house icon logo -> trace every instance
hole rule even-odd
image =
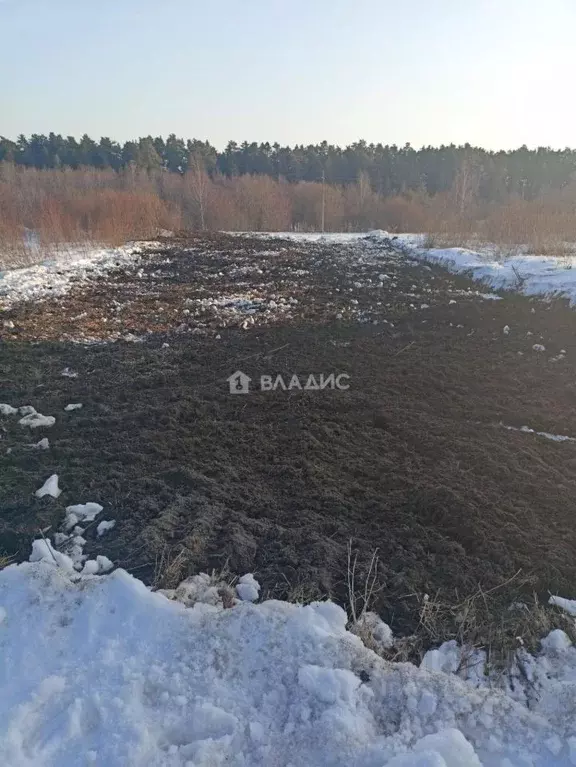
[[[242,372],[240,371],[235,371],[227,380],[229,384],[230,394],[248,394],[250,390],[250,384],[251,378]]]

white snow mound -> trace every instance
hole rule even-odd
[[[6,567],[0,575],[0,763],[14,767],[78,767],[87,763],[112,767],[208,767],[227,764],[231,767],[267,767],[271,765],[318,767],[524,767],[529,764],[539,767],[571,764],[571,739],[576,737],[576,649],[569,647],[559,653],[560,638],[553,639],[555,668],[551,656],[546,668],[558,676],[536,700],[534,712],[500,692],[475,688],[454,676],[383,661],[346,630],[346,612],[329,601],[302,606],[272,600],[259,604],[244,602],[228,609],[199,603],[190,608],[152,592],[122,569],[103,576],[101,560],[85,563],[86,576],[73,572],[72,560],[55,551],[48,541],[35,541],[30,563]]]

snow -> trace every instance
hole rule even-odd
[[[537,435],[556,442],[576,442],[576,438],[564,435],[559,435],[535,430],[525,425],[519,428],[501,423],[499,425],[507,430],[533,434]]]
[[[0,414],[6,416],[16,414],[18,413],[18,409],[13,407],[8,404],[1,404],[0,402]]]
[[[393,646],[393,635],[389,626],[375,613],[370,611],[367,611],[362,613],[356,624],[356,628],[360,631],[361,636],[363,631],[367,631],[373,642],[382,650],[388,649]]]
[[[72,560],[64,554],[54,549],[49,540],[45,539],[39,539],[32,542],[32,552],[29,558],[29,562],[53,562],[65,572],[72,572],[74,568]]]
[[[98,572],[99,568],[97,561],[93,560],[89,560],[85,562],[82,572],[83,575],[95,574]]]
[[[69,530],[76,526],[79,522],[86,522],[93,521],[98,514],[103,510],[103,506],[97,503],[91,502],[84,504],[79,504],[68,506],[66,509],[66,517],[65,526],[66,530]]]
[[[319,767],[475,767],[553,767],[570,765],[576,745],[576,652],[562,632],[550,635],[527,671],[537,689],[533,710],[499,690],[477,687],[453,675],[383,660],[346,629],[347,615],[330,601],[300,606],[272,600],[257,604],[241,601],[231,608],[196,602],[189,607],[152,591],[121,569],[102,575],[110,560],[96,558],[85,563],[81,574],[74,571],[73,561],[42,540],[34,542],[30,562],[5,568],[0,576],[0,763],[16,767],[77,767],[88,763],[113,767],[208,767],[226,764],[236,767],[267,767],[271,765]]]
[[[113,565],[112,561],[105,556],[101,555],[96,556],[96,561],[98,565],[99,572],[106,572],[112,569]]]
[[[571,600],[567,599],[557,596],[552,595],[549,599],[549,604],[557,606],[569,613],[571,615],[576,616],[576,600]]]
[[[35,448],[44,450],[49,449],[49,442],[48,438],[43,438],[38,442],[34,444]]]
[[[201,573],[189,577],[180,584],[173,594],[176,599],[186,606],[191,606],[199,602],[216,606],[222,604],[222,599],[219,590],[220,585],[211,578],[206,573]]]
[[[73,286],[105,274],[119,266],[125,266],[136,261],[147,249],[156,247],[158,243],[133,243],[117,248],[95,248],[91,247],[81,248],[71,246],[62,248],[51,257],[34,266],[4,271],[0,283],[0,309],[7,309],[22,301],[36,300],[48,297],[61,296],[67,293]]]
[[[87,560],[85,563],[81,572],[82,575],[91,575],[108,572],[113,568],[113,563],[106,556],[98,555],[95,560]]]
[[[69,412],[77,410],[82,408],[84,406],[80,403],[71,403],[67,405],[66,405],[64,409],[67,412]]]
[[[55,418],[52,416],[47,416],[37,413],[31,413],[33,414],[26,415],[18,421],[21,426],[27,426],[33,429],[44,427],[52,427],[55,423]]]
[[[506,290],[514,290],[529,295],[541,295],[545,296],[562,295],[568,297],[571,303],[576,303],[576,256],[531,256],[520,253],[503,257],[498,255],[497,247],[489,246],[477,251],[464,248],[425,249],[420,247],[414,248],[414,255],[426,261],[438,263],[453,272],[460,273],[469,273],[476,279],[480,279],[495,289]],[[414,247],[414,241],[410,238],[407,243]]]
[[[110,530],[114,528],[116,524],[116,520],[112,520],[108,521],[104,520],[97,525],[97,535],[100,537]]]
[[[549,635],[541,640],[541,644],[543,648],[552,652],[563,652],[572,646],[572,642],[564,631],[557,629],[552,631],[551,631]]]
[[[399,757],[389,762],[389,767],[418,767],[426,765],[432,767],[482,767],[481,763],[470,744],[457,729],[448,729],[438,733],[426,736],[418,741],[414,747],[415,756]]]
[[[260,585],[253,575],[254,574],[246,574],[239,579],[239,583],[236,587],[236,591],[239,598],[244,601],[255,602],[259,597]]]
[[[41,488],[36,491],[35,495],[40,498],[44,497],[45,495],[49,495],[54,498],[58,498],[62,492],[58,485],[58,474],[53,474],[47,479]]]

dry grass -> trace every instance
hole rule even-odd
[[[366,572],[360,578],[358,572],[358,552],[353,552],[351,539],[347,546],[347,589],[350,618],[352,625],[357,625],[363,616],[369,611],[374,597],[383,587],[377,587],[378,581],[378,570],[379,562],[376,549],[372,552]]]
[[[190,572],[190,563],[188,554],[185,547],[181,546],[179,552],[169,545],[165,545],[160,554],[156,559],[154,567],[154,575],[151,586],[153,590],[162,589],[175,589]]]
[[[521,580],[518,584],[519,601],[510,601],[510,580],[490,590],[483,590],[481,586],[473,593],[456,603],[438,593],[434,595],[414,595],[415,607],[419,614],[418,628],[412,635],[395,639],[393,647],[384,651],[379,647],[375,649],[389,661],[420,663],[427,650],[454,639],[461,649],[460,671],[465,672],[469,663],[477,662],[476,651],[483,650],[486,656],[486,673],[497,676],[510,670],[518,660],[520,650],[537,653],[541,640],[556,628],[566,632],[572,641],[576,643],[576,625],[573,619],[556,607],[543,603],[534,592],[530,602],[520,595]]]
[[[1,570],[7,567],[12,564],[17,560],[14,556],[3,554],[0,554],[0,570]]]
[[[172,547],[166,545],[155,562],[154,575],[151,586],[152,590],[161,590],[168,591],[177,590],[179,585],[189,577],[197,572],[193,565],[190,552],[183,545],[178,552]],[[239,578],[230,571],[228,560],[217,570],[213,569],[209,575],[211,584],[219,588],[225,607],[230,606],[234,595],[234,586]]]
[[[305,605],[318,601],[322,601],[328,599],[329,595],[319,589],[317,585],[307,580],[300,580],[292,583],[283,572],[281,580],[271,587],[265,589],[262,595],[262,599],[280,599],[294,604]]]

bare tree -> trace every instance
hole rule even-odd
[[[481,171],[480,167],[470,157],[464,157],[454,179],[453,190],[454,199],[460,214],[463,214],[470,206],[477,196],[480,183]]]
[[[205,168],[204,160],[199,154],[195,153],[190,155],[189,160],[187,177],[190,191],[193,199],[198,211],[200,222],[200,227],[202,230],[206,229],[206,214],[210,185],[210,180]]]

